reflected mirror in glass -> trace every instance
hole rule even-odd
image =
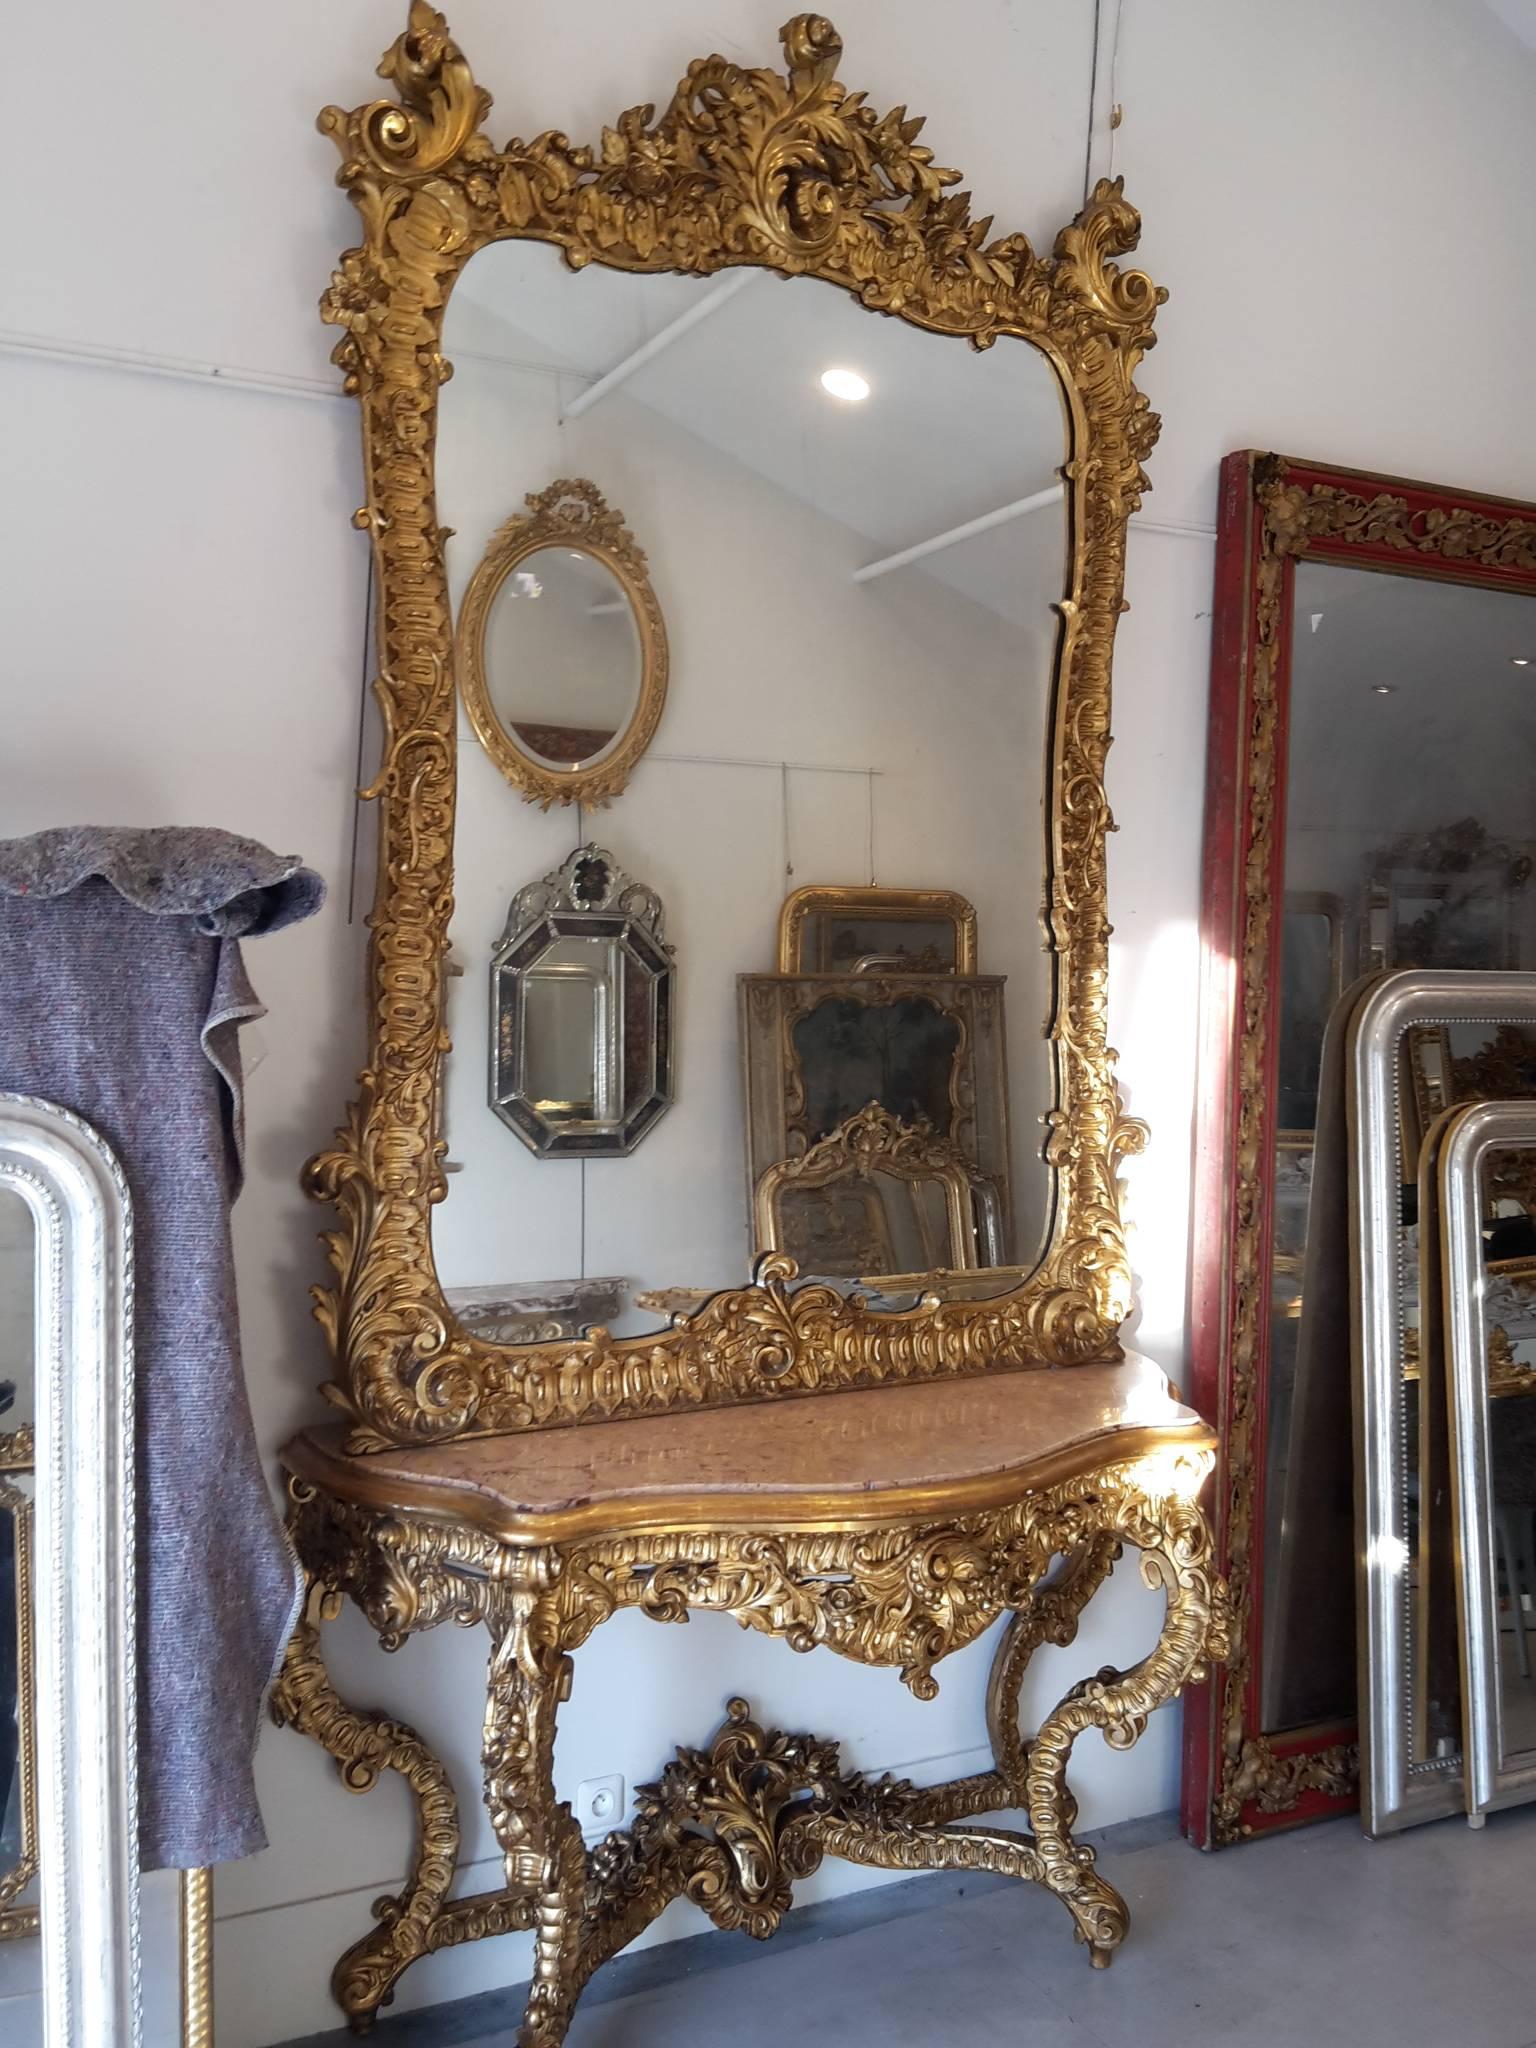
[[[1323,1026],[1340,993],[1361,974],[1385,968],[1536,967],[1536,891],[1529,882],[1536,845],[1529,794],[1536,765],[1536,688],[1520,658],[1536,645],[1536,603],[1520,594],[1302,559],[1295,568],[1279,1015],[1278,1138],[1271,1169],[1276,1208],[1265,1513],[1267,1574],[1261,1688],[1262,1727],[1277,1735],[1355,1713],[1354,1532],[1350,1342],[1347,1289],[1331,1285],[1306,1232],[1308,1203],[1324,1199],[1311,1174]],[[1416,1272],[1416,1158],[1412,1119],[1405,1121],[1402,1168],[1404,1274]],[[1418,1541],[1417,1458],[1407,1459],[1403,1519]],[[1406,1300],[1410,1332],[1418,1311]]]
[[[436,495],[455,609],[510,510],[557,479],[592,479],[641,545],[665,623],[670,667],[665,720],[600,820],[522,801],[460,718],[444,1121],[449,1195],[433,1212],[434,1262],[447,1289],[531,1283],[582,1270],[630,1276],[631,1294],[740,1284],[753,1257],[735,978],[774,971],[779,906],[800,883],[952,891],[976,906],[981,972],[1006,983],[1010,1190],[1003,1266],[1033,1266],[1052,1220],[1044,1147],[1056,1076],[1044,1030],[1053,984],[1042,932],[1049,711],[1070,553],[1059,475],[1070,451],[1059,381],[1046,356],[1010,336],[985,351],[870,312],[830,284],[760,272],[726,295],[719,279],[567,268],[555,249],[511,240],[477,252],[452,292],[443,345],[456,373],[440,394]],[[593,832],[661,897],[677,953],[674,1105],[627,1159],[535,1157],[487,1102],[485,975],[515,893]],[[531,561],[542,594],[506,590],[493,622],[506,677],[498,715],[531,733],[553,763],[612,729],[633,699],[633,625],[570,553],[554,571],[542,553]],[[605,977],[596,965],[527,1000],[586,1047]],[[535,655],[530,635],[573,611],[587,646],[576,660],[589,695],[554,698],[545,685],[571,665]],[[550,1058],[527,1079],[532,1092],[570,1101],[604,1083],[580,1052]],[[909,922],[850,934],[876,950],[926,953],[935,935]],[[829,365],[857,369],[868,396],[844,400],[821,383]],[[828,1084],[846,1113],[870,1099],[864,1048],[857,1085]],[[619,1334],[657,1324],[633,1305],[612,1323]],[[1001,510],[1010,516],[966,538],[956,531]]]
[[[539,882],[521,891],[509,910],[506,928],[491,957],[491,1109],[539,1156],[626,1157],[671,1104],[673,973],[661,902],[655,893],[623,872],[605,850],[589,843]]]
[[[485,665],[490,697],[500,719],[536,758],[565,768],[594,760],[608,749],[631,718],[640,690],[643,657],[634,612],[624,588],[604,562],[574,549],[541,548],[529,553],[501,585],[487,619]]]
[[[1488,1368],[1489,1475],[1492,1497],[1500,1707],[1500,1769],[1512,1768],[1536,1758],[1536,1490],[1536,1233],[1528,1205],[1509,1192],[1510,1168],[1495,1158],[1483,1182],[1484,1216],[1494,1226],[1501,1255],[1487,1257],[1482,1307]],[[1536,1154],[1520,1152],[1525,1177],[1536,1183]],[[1528,1242],[1511,1256],[1509,1246],[1516,1232]],[[1494,1233],[1485,1231],[1485,1245],[1494,1246]]]

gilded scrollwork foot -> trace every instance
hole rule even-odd
[[[1113,1749],[1128,1749],[1141,1737],[1151,1712],[1204,1673],[1209,1660],[1226,1654],[1228,1599],[1210,1567],[1210,1532],[1194,1500],[1205,1465],[1173,1459],[1164,1464],[1148,1461],[1100,1474],[1085,1488],[1083,1511],[1092,1518],[1099,1542],[1129,1543],[1142,1552],[1142,1573],[1148,1584],[1166,1592],[1167,1608],[1158,1642],[1146,1658],[1124,1673],[1109,1667],[1074,1687],[1045,1720],[1027,1754],[1024,1769],[1025,1801],[1042,1863],[1042,1882],[1064,1900],[1095,1967],[1106,1967],[1129,1927],[1125,1900],[1095,1871],[1093,1850],[1071,1840],[1075,1806],[1066,1785],[1066,1766],[1079,1733],[1096,1726]]]
[[[1019,1702],[1023,1679],[1035,1652],[1045,1642],[1064,1649],[1074,1641],[1082,1612],[1108,1576],[1121,1552],[1120,1540],[1112,1534],[1094,1534],[1070,1555],[1056,1577],[1035,1587],[1027,1603],[1012,1615],[995,1655],[987,1693],[987,1721],[997,1776],[1008,1797],[1000,1804],[1023,1805],[1028,1746],[1019,1727]]]
[[[274,1720],[312,1737],[335,1761],[343,1784],[354,1793],[367,1792],[387,1769],[403,1777],[416,1807],[416,1841],[410,1869],[403,1889],[374,1903],[378,1927],[352,1945],[335,1965],[331,1987],[354,2032],[366,2032],[407,1967],[434,1945],[433,1937],[457,1863],[460,1833],[456,1796],[445,1768],[411,1727],[380,1714],[351,1708],[335,1691],[325,1667],[318,1624],[339,1611],[341,1594],[309,1573],[303,1615],[291,1639],[270,1700]]]
[[[580,1962],[587,1875],[585,1846],[569,1806],[555,1798],[553,1753],[557,1707],[569,1693],[571,1662],[561,1643],[559,1623],[546,1596],[560,1574],[559,1562],[551,1553],[534,1551],[519,1559],[519,1578],[490,1617],[492,1642],[483,1742],[486,1803],[504,1859],[507,1888],[532,1900],[535,1941],[533,1972],[517,2048],[562,2048],[582,1980]]]

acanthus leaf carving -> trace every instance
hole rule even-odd
[[[344,330],[334,355],[363,408],[368,527],[378,569],[379,700],[387,737],[378,795],[382,846],[370,961],[373,1043],[354,1106],[334,1145],[311,1163],[305,1185],[341,1211],[328,1245],[339,1282],[318,1303],[339,1367],[329,1396],[353,1418],[353,1449],[647,1412],[704,1400],[755,1400],[817,1384],[865,1385],[989,1366],[1024,1367],[1114,1358],[1131,1294],[1117,1167],[1144,1135],[1121,1108],[1105,1029],[1108,944],[1105,851],[1111,643],[1121,606],[1127,517],[1139,502],[1157,422],[1132,382],[1163,292],[1115,260],[1135,247],[1140,224],[1118,181],[1101,181],[1048,256],[974,218],[956,173],[937,165],[904,107],[880,114],[836,79],[842,44],[823,16],[798,15],[784,29],[785,74],[710,57],[691,66],[666,109],[631,108],[587,148],[553,131],[497,148],[482,131],[490,105],[436,9],[412,0],[409,26],[380,67],[399,99],[324,114],[364,236],[340,261],[321,315]],[[440,1294],[430,1248],[431,1209],[444,1193],[436,1076],[445,1047],[443,961],[453,892],[454,726],[452,628],[432,470],[444,309],[455,280],[477,249],[513,234],[552,243],[570,264],[708,275],[741,261],[834,283],[870,307],[984,349],[1006,337],[1040,346],[1072,389],[1080,442],[1067,466],[1077,538],[1054,738],[1048,902],[1059,990],[1051,1028],[1059,1087],[1046,1152],[1058,1182],[1053,1239],[1040,1266],[1010,1297],[887,1318],[834,1298],[787,1299],[784,1273],[717,1297],[700,1315],[645,1338],[501,1349],[458,1329]]]

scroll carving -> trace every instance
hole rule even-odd
[[[1132,381],[1163,292],[1114,260],[1135,246],[1140,224],[1117,182],[1103,181],[1048,255],[974,217],[956,172],[937,166],[903,107],[881,114],[835,77],[842,44],[823,16],[799,15],[784,30],[785,74],[710,57],[691,65],[666,109],[631,108],[589,146],[552,132],[495,147],[482,128],[491,106],[437,11],[413,0],[409,24],[380,66],[397,97],[322,115],[363,232],[334,274],[321,315],[343,331],[334,356],[363,409],[367,500],[358,515],[376,554],[384,755],[375,784],[383,845],[373,922],[371,1055],[336,1143],[309,1164],[306,1186],[340,1213],[327,1242],[338,1279],[317,1304],[338,1365],[330,1396],[352,1420],[354,1449],[772,1396],[818,1384],[862,1385],[992,1366],[1059,1364],[1114,1357],[1131,1290],[1116,1172],[1145,1135],[1121,1110],[1106,1033],[1105,771],[1113,632],[1121,606],[1127,518],[1139,503],[1158,422]],[[442,964],[451,904],[455,757],[450,615],[434,496],[433,451],[444,307],[459,271],[487,243],[519,235],[556,245],[570,264],[707,275],[741,262],[829,280],[870,308],[982,347],[1020,339],[1046,352],[1067,385],[1076,446],[1069,468],[1074,559],[1054,731],[1047,924],[1060,966],[1052,1035],[1058,1089],[1045,1151],[1058,1183],[1054,1236],[1040,1269],[1006,1300],[880,1318],[817,1291],[793,1296],[783,1261],[676,1327],[646,1339],[498,1349],[460,1328],[440,1293],[431,1259],[430,1214],[445,1190],[435,1082],[445,1043]]]
[[[364,2025],[410,1962],[441,1947],[521,1926],[537,1936],[524,2041],[558,2048],[582,1985],[675,1897],[688,1897],[718,1925],[767,1937],[825,1854],[894,1870],[990,1870],[1041,1884],[1060,1896],[1099,1964],[1108,1960],[1127,1930],[1126,1906],[1071,1834],[1077,1813],[1064,1774],[1077,1735],[1096,1726],[1114,1748],[1132,1746],[1155,1708],[1227,1651],[1229,1616],[1196,1497],[1211,1455],[1171,1452],[1090,1472],[990,1515],[858,1533],[701,1530],[519,1549],[413,1516],[360,1507],[295,1480],[291,1528],[312,1583],[310,1616],[296,1636],[275,1695],[275,1712],[323,1744],[356,1791],[387,1769],[403,1774],[418,1803],[418,1850],[405,1890],[378,1906],[381,1927],[351,1948],[336,1971],[337,1992],[353,2020]],[[977,1636],[1006,1607],[1014,1617],[995,1660],[989,1710],[995,1769],[928,1788],[845,1770],[834,1741],[766,1729],[738,1699],[706,1749],[680,1748],[655,1783],[638,1789],[635,1821],[588,1852],[552,1781],[554,1718],[570,1687],[573,1651],[622,1606],[676,1624],[697,1608],[724,1612],[803,1651],[819,1643],[866,1664],[895,1667],[920,1697],[933,1696],[932,1664]],[[486,1799],[506,1863],[502,1890],[450,1901],[458,1815],[445,1771],[410,1728],[344,1705],[319,1659],[317,1621],[344,1591],[396,1642],[402,1617],[411,1631],[479,1615],[491,1633],[484,1754]],[[1019,1686],[1031,1653],[1044,1640],[1065,1645],[1124,1542],[1142,1550],[1144,1576],[1168,1595],[1160,1640],[1131,1672],[1105,1671],[1073,1688],[1027,1744],[1017,1726]],[[978,1824],[974,1817],[1010,1804],[1028,1808],[1032,1834]],[[414,1589],[380,1602],[379,1585],[394,1576]],[[1045,1579],[1055,1557],[1068,1560],[1064,1574]]]

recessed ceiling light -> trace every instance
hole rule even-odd
[[[1378,684],[1372,686],[1372,693],[1382,697],[1394,693],[1395,686],[1384,684]]]
[[[862,375],[848,368],[833,367],[821,372],[820,383],[829,394],[843,401],[856,402],[866,399],[870,391],[869,383]]]
[[[1530,665],[1530,657],[1511,657],[1512,665],[1523,668]]]

